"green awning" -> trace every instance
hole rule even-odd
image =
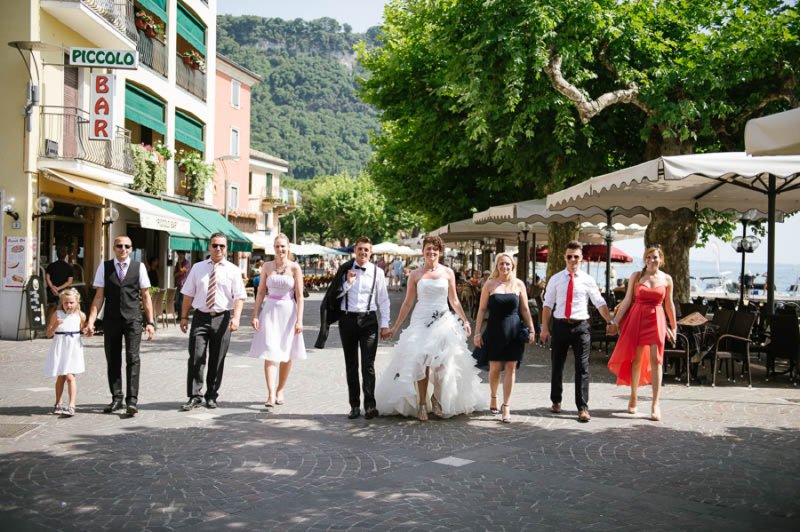
[[[166,136],[165,111],[165,103],[156,97],[137,87],[130,84],[126,84],[125,99],[125,117],[130,120],[155,131]]]
[[[228,251],[235,252],[252,252],[252,242],[235,226],[214,210],[182,204],[166,200],[142,197],[147,201],[168,211],[185,217],[190,220],[190,236],[178,233],[170,233],[170,249],[188,251],[208,251],[210,237],[213,233],[220,232],[224,233],[228,240]]]
[[[143,7],[151,12],[157,16],[163,21],[167,21],[166,4],[166,0],[138,0],[138,3]]]
[[[187,41],[204,56],[207,54],[205,42],[206,34],[206,26],[200,21],[185,7],[179,2],[177,5],[177,33]]]
[[[176,109],[175,118],[175,139],[201,152],[205,152],[204,135],[204,127],[203,123],[184,113]]]

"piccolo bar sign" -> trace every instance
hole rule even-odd
[[[70,47],[69,50],[69,61],[71,66],[77,66],[120,69],[134,70],[138,68],[138,51],[101,49],[93,48]]]

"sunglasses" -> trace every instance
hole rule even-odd
[[[217,249],[225,249],[226,247],[226,245],[224,244],[220,244],[214,243],[210,245],[212,246],[210,247]]]
[[[579,260],[583,257],[580,255],[566,255],[566,259],[569,260]]]
[[[114,246],[118,249],[131,249],[132,247],[132,245],[126,244],[117,244]]]

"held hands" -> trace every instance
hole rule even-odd
[[[95,330],[94,327],[94,322],[87,322],[87,323],[83,330],[83,334],[88,337],[94,336],[93,335]]]
[[[612,336],[617,335],[619,331],[619,327],[616,324],[610,323],[606,325],[606,335]]]
[[[394,328],[382,328],[380,331],[380,335],[382,340],[388,340],[392,338],[394,336],[395,332]]]

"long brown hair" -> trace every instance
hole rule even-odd
[[[646,264],[646,260],[648,255],[654,252],[658,253],[661,260],[662,266],[665,260],[664,254],[662,248],[659,244],[653,244],[646,249],[643,256],[644,266],[642,269],[642,274],[644,274],[647,268]]]

